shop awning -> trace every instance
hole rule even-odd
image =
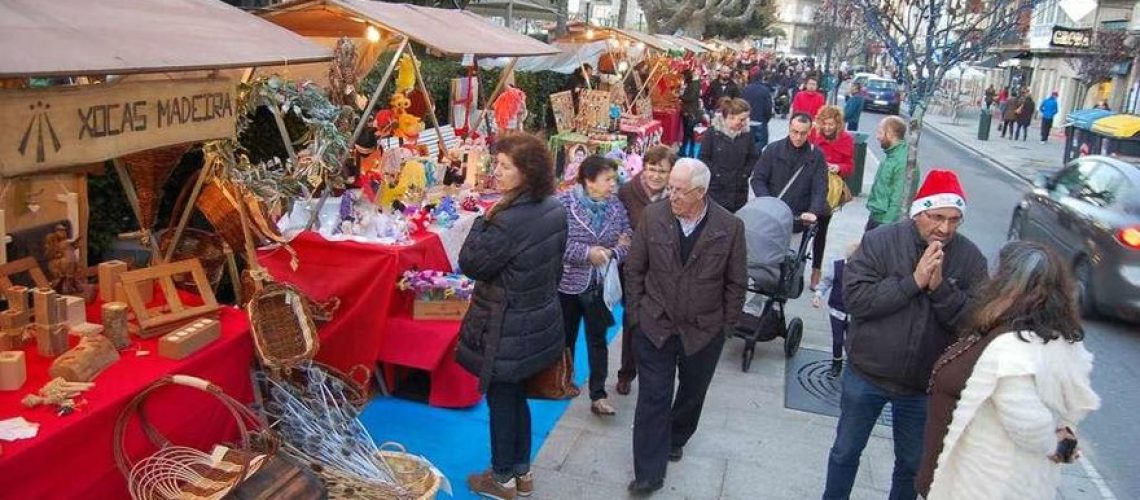
[[[468,4],[466,10],[484,16],[507,17],[508,8],[515,19],[527,19],[547,21],[555,21],[558,13],[556,9],[548,4],[543,0],[477,0]]]
[[[1133,138],[1138,133],[1140,133],[1140,116],[1128,114],[1118,114],[1110,116],[1106,116],[1095,121],[1092,126],[1092,131],[1112,138],[1125,139]]]
[[[616,32],[626,37],[642,43],[649,47],[659,50],[665,51],[677,49],[676,45],[653,35],[631,30],[612,28],[612,31]]]
[[[609,50],[608,41],[602,40],[588,43],[558,42],[553,43],[562,51],[558,54],[547,56],[520,58],[514,69],[517,72],[528,72],[551,71],[566,74],[572,73],[578,69],[582,63],[586,63],[597,69],[599,58]],[[479,60],[480,67],[486,69],[505,67],[508,63],[508,58],[484,58]]]
[[[394,33],[406,35],[412,40],[437,51],[453,55],[472,54],[480,56],[533,56],[559,53],[557,48],[493,23],[471,12],[424,7],[408,4],[398,4],[369,0],[299,0],[273,6],[258,12],[265,18],[300,35],[316,37],[363,37],[369,25]]]
[[[1082,129],[1088,130],[1092,130],[1094,123],[1098,120],[1115,114],[1114,112],[1101,109],[1084,109],[1069,112],[1066,117],[1066,126],[1075,126]]]
[[[326,61],[332,58],[331,51],[264,20],[216,0],[3,0],[0,7],[0,78],[96,75],[114,75],[220,69]]]
[[[703,53],[707,51],[704,48],[697,44],[693,43],[685,38],[671,35],[657,34],[656,37],[665,39],[666,41],[670,42],[684,50],[695,53]]]

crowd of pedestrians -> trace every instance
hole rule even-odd
[[[643,170],[619,188],[616,163],[598,156],[585,159],[571,188],[556,194],[553,161],[540,138],[524,134],[501,138],[494,146],[494,176],[504,198],[476,221],[458,259],[462,270],[477,281],[472,306],[463,322],[457,356],[461,365],[479,378],[490,408],[491,468],[467,478],[470,489],[488,498],[512,499],[533,494],[527,381],[565,361],[581,331],[587,345],[590,410],[601,419],[617,413],[609,399],[606,331],[617,322],[610,287],[620,284],[622,340],[615,392],[624,396],[637,387],[632,440],[635,473],[628,486],[631,495],[650,495],[664,486],[669,462],[683,461],[685,447],[694,437],[723,346],[748,308],[749,262],[743,207],[754,197],[780,204],[799,237],[815,227],[808,284],[816,307],[827,305],[833,336],[831,375],[841,385],[841,413],[826,464],[825,499],[849,498],[870,432],[887,404],[892,412],[895,456],[890,498],[1044,498],[1057,487],[1059,464],[1078,456],[1076,424],[1100,403],[1090,386],[1091,357],[1083,347],[1072,276],[1052,251],[1032,243],[1011,243],[1002,249],[993,277],[981,251],[958,230],[967,213],[967,197],[953,170],[932,170],[923,178],[907,171],[906,123],[895,115],[881,119],[875,136],[884,153],[866,202],[869,214],[862,239],[824,267],[828,224],[844,199],[835,192],[854,168],[851,130],[858,126],[862,97],[856,85],[842,108],[827,104],[814,75],[805,76],[787,103],[788,135],[769,143],[767,124],[780,113],[778,99],[789,67],[724,68],[705,86],[690,72],[680,97],[687,132],[679,150],[657,145],[646,152]],[[1027,134],[1019,111],[1035,105],[1028,96],[995,97],[994,102],[1015,114],[1002,130],[1015,138]],[[689,124],[709,122],[699,142]],[[577,397],[568,367],[559,375]],[[1045,100],[1041,112],[1056,113],[1056,101]],[[740,70],[748,70],[746,86],[738,82]]]

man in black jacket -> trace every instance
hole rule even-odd
[[[739,98],[741,94],[738,86],[732,79],[732,73],[730,68],[726,66],[721,66],[718,70],[718,77],[710,85],[706,93],[705,106],[710,112],[714,112],[718,111],[718,107],[721,99],[726,97],[733,98]]]
[[[885,404],[891,403],[893,435],[896,457],[889,499],[913,499],[917,497],[914,481],[922,453],[927,401],[926,391],[934,362],[955,339],[957,331],[963,326],[977,286],[987,278],[986,258],[970,240],[956,233],[965,213],[965,198],[956,175],[951,171],[931,170],[910,208],[911,219],[883,226],[866,233],[858,250],[848,261],[844,273],[844,296],[851,319],[847,335],[847,347],[850,363],[842,378],[841,412],[835,442],[830,452],[824,499],[846,499],[850,495],[864,447]]]
[[[827,215],[827,165],[821,152],[809,144],[808,137],[812,124],[811,118],[804,114],[797,114],[790,120],[788,137],[775,142],[765,149],[753,169],[750,182],[755,196],[780,197],[803,222],[815,222],[818,217]],[[802,225],[796,224],[796,232],[802,232]]]
[[[750,82],[744,89],[742,93],[744,100],[748,102],[751,107],[750,124],[751,133],[759,154],[768,143],[768,123],[773,113],[773,103],[771,91],[766,83],[762,72],[757,69],[752,73]]]

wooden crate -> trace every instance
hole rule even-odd
[[[457,321],[463,318],[470,304],[470,300],[457,299],[453,299],[435,300],[424,300],[418,299],[414,301],[413,319],[418,320],[453,320]]]

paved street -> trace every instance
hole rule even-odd
[[[750,373],[740,370],[741,340],[728,341],[707,400],[701,426],[685,451],[684,461],[670,465],[666,486],[654,498],[723,499],[737,498],[790,499],[818,498],[822,491],[828,450],[834,437],[835,418],[785,408],[785,360],[781,338],[759,346]],[[1133,416],[1125,412],[1140,407],[1135,388],[1140,380],[1134,361],[1140,360],[1140,339],[1121,324],[1086,322],[1089,348],[1097,355],[1093,384],[1104,399],[1104,408],[1092,416],[1081,429],[1088,459],[1064,468],[1060,499],[1140,498],[1140,480],[1133,472],[1140,469],[1134,450],[1140,449]],[[537,456],[538,498],[622,498],[632,473],[631,428],[636,392],[628,396],[612,396],[619,415],[606,420],[590,415],[588,397],[574,401]],[[992,164],[1010,145],[991,140],[990,160],[928,128],[922,139],[920,158],[924,171],[937,166],[958,170],[970,205],[963,231],[992,259],[1005,240],[1006,227],[1014,205],[1028,187],[1022,179]],[[883,499],[889,488],[893,458],[890,427],[877,426],[864,457],[853,498]],[[828,258],[859,238],[866,215],[861,196],[833,217],[829,239]],[[804,349],[830,350],[830,334],[825,311],[810,308],[807,294],[789,304],[789,316],[801,316],[805,322]],[[872,134],[864,194],[868,191],[881,152],[872,135],[881,115],[865,113],[860,130]],[[610,350],[611,374],[616,371],[621,344],[616,339]],[[786,124],[773,122],[770,135],[775,138],[786,136]],[[1026,143],[1032,150],[1041,145]]]

